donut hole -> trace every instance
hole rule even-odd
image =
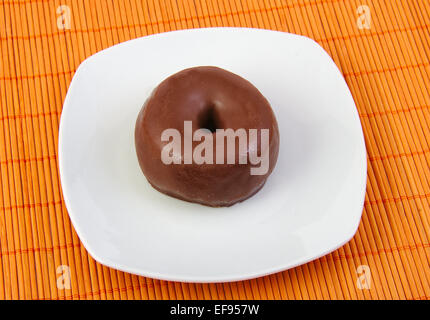
[[[221,129],[222,127],[220,122],[214,105],[210,104],[208,104],[200,114],[198,118],[198,124],[199,128],[204,129],[206,129],[213,133],[216,132],[216,129]]]

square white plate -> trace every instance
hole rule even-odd
[[[366,151],[359,117],[349,89],[334,62],[316,42],[305,37],[267,30],[232,28],[212,28],[178,31],[154,35],[125,42],[95,54],[80,65],[72,81],[64,103],[59,132],[59,164],[64,197],[72,223],[87,250],[100,263],[124,271],[159,279],[195,282],[214,282],[242,280],[281,271],[320,257],[343,245],[355,234],[362,213],[366,181]],[[227,69],[251,81],[270,102],[278,120],[281,142],[277,166],[262,190],[250,199],[228,208],[211,208],[178,200],[160,193],[151,187],[139,168],[134,145],[134,127],[138,112],[151,91],[166,77],[185,68],[201,65],[212,65]]]

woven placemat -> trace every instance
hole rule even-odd
[[[428,299],[430,295],[430,209],[429,205],[430,191],[430,93],[430,2],[426,0],[347,0],[263,0],[208,0],[146,0],[1,0],[0,8],[0,299],[184,299]],[[356,236],[342,248],[311,263],[277,274],[247,281],[219,284],[190,284],[160,281],[120,272],[98,264],[89,256],[72,227],[64,204],[58,172],[57,147],[59,118],[68,86],[78,65],[91,54],[125,40],[171,30],[215,26],[239,26],[278,30],[305,35],[318,41],[332,57],[342,72],[351,90],[361,118],[368,154],[368,179],[365,206],[361,223]]]

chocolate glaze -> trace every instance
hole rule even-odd
[[[135,129],[135,145],[140,166],[145,176],[153,187],[163,193],[184,200],[214,207],[229,206],[249,198],[261,189],[276,164],[279,147],[279,132],[275,117],[269,103],[259,91],[248,81],[235,74],[219,68],[206,66],[186,69],[171,76],[161,82],[144,104],[138,116]],[[184,124],[187,120],[192,121],[192,132],[200,128],[205,128],[211,131],[230,128],[235,130],[240,128],[249,129],[269,129],[269,171],[264,175],[250,175],[250,167],[256,167],[250,163],[239,165],[237,156],[235,164],[212,164],[183,164],[184,143],[182,139],[182,164],[164,164],[161,159],[161,150],[168,142],[161,141],[162,132],[169,128],[177,129],[184,138]],[[194,148],[199,142],[192,142]],[[261,147],[259,142],[258,147],[259,156]],[[215,146],[215,133],[212,132]]]

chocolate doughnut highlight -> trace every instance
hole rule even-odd
[[[275,116],[267,99],[248,81],[235,74],[220,68],[208,66],[203,66],[183,70],[167,78],[156,87],[139,112],[135,128],[135,143],[138,160],[143,173],[151,185],[160,192],[179,199],[214,207],[230,206],[250,197],[260,190],[275,167],[279,150],[279,131]]]

